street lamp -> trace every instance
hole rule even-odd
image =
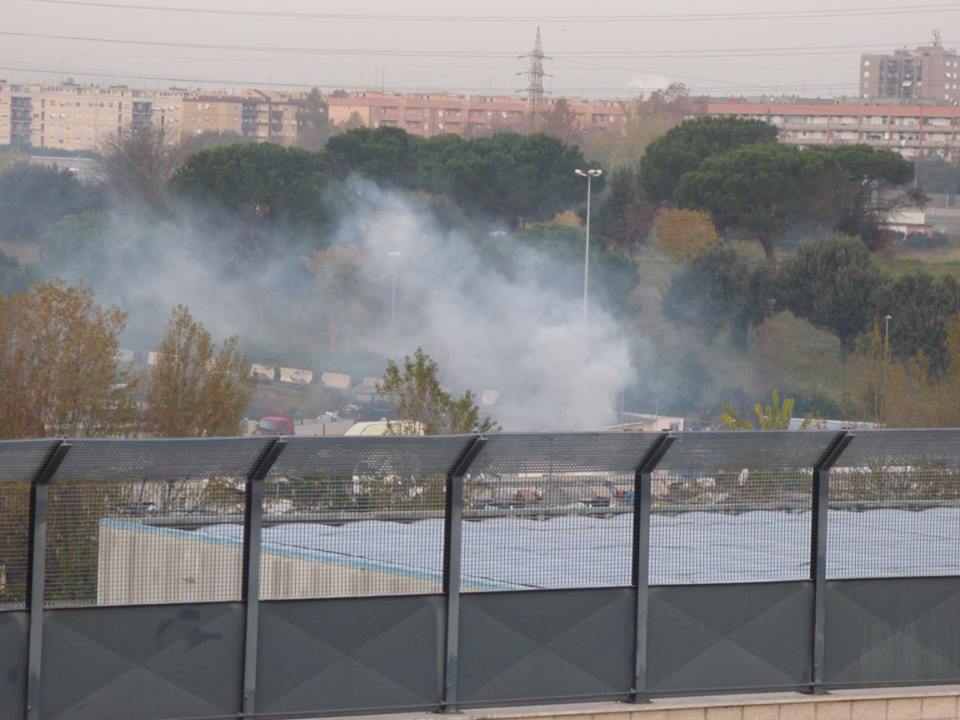
[[[602,175],[602,169],[591,169],[584,171],[580,169],[576,169],[574,174],[587,178],[587,204],[585,230],[585,256],[584,271],[583,294],[583,310],[584,320],[586,320],[588,311],[589,273],[590,227],[591,219],[591,208],[592,180]]]
[[[888,314],[884,316],[884,349],[883,372],[883,394],[882,399],[884,410],[886,405],[889,369],[889,329],[892,316]]]
[[[397,268],[401,254],[400,250],[395,250],[388,253],[389,257],[393,258],[392,267],[392,285],[391,308],[391,358],[396,357],[396,308],[397,286]]]

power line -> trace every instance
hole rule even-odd
[[[178,6],[161,6],[148,4],[92,2],[88,0],[31,0],[35,3],[76,6],[114,10],[126,10],[214,15],[334,20],[362,22],[459,23],[502,23],[527,22],[575,24],[696,22],[819,19],[960,12],[958,3],[942,3],[880,8],[874,6],[808,10],[698,13],[678,14],[568,15],[526,16],[522,15],[439,15],[338,13],[307,11],[221,9]]]
[[[424,57],[433,58],[515,58],[516,54],[502,51],[383,49],[329,48],[309,48],[285,46],[255,46],[114,38],[7,31],[0,31],[0,36],[123,45],[271,53],[346,56]],[[864,49],[890,48],[890,43],[873,44],[755,48],[729,48],[645,51],[626,50],[622,51],[596,50],[557,52],[554,56],[565,58],[695,58],[809,56],[847,54],[860,54]],[[952,41],[941,43],[945,46],[957,44]]]

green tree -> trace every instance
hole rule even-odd
[[[413,188],[417,180],[417,154],[421,139],[399,128],[385,126],[373,129],[364,127],[351,130],[330,138],[326,145],[326,151],[333,169],[341,177],[351,173],[357,173],[369,179],[400,188]]]
[[[102,186],[81,183],[71,171],[23,163],[9,168],[0,175],[0,239],[12,242],[33,242],[43,235],[48,226],[69,215],[103,211],[107,206],[107,198]]]
[[[698,255],[672,278],[662,301],[664,315],[673,323],[694,328],[708,341],[713,341],[722,330],[729,329],[731,344],[744,351],[748,349],[750,328],[759,325],[772,314],[775,307],[776,279],[773,271],[767,264],[754,264],[728,246],[718,246]]]
[[[776,140],[777,130],[769,124],[755,120],[747,120],[731,117],[717,118],[705,117],[686,121],[670,130],[647,146],[640,164],[640,183],[649,198],[659,202],[672,202],[682,177],[687,173],[694,171],[708,158],[745,146],[757,143],[771,143]]]
[[[418,348],[413,357],[405,356],[402,369],[393,360],[389,360],[383,379],[378,385],[378,392],[392,403],[399,422],[391,425],[400,434],[416,433],[419,429],[428,434],[451,434],[498,431],[500,427],[489,417],[481,418],[474,394],[469,389],[458,398],[442,389],[439,376],[439,367],[422,348]]]
[[[180,305],[173,311],[163,338],[157,348],[156,364],[151,368],[148,385],[146,425],[149,433],[163,437],[212,436],[238,435],[244,413],[250,401],[253,382],[248,361],[237,349],[238,342],[236,336],[226,339],[218,350],[208,331],[194,320],[186,307]]]
[[[819,189],[827,167],[834,167],[829,157],[822,153],[808,153],[795,147],[770,142],[752,145],[708,158],[697,170],[685,173],[680,180],[675,197],[680,207],[706,210],[711,213],[719,229],[739,229],[760,242],[768,259],[775,260],[775,247],[787,228],[793,224],[808,219],[810,199]]]
[[[611,240],[615,245],[631,255],[636,254],[647,239],[652,227],[657,210],[653,203],[647,198],[639,187],[635,170],[628,165],[620,165],[611,172],[606,192],[600,197],[599,208],[594,211],[593,223],[597,233]]]
[[[550,219],[558,212],[585,201],[586,189],[583,181],[574,174],[574,169],[588,166],[580,150],[542,132],[526,136],[507,132],[460,142],[426,142],[423,147],[430,171],[423,170],[418,173],[425,185],[421,188],[431,192],[446,194],[469,214],[503,219],[516,227],[523,221]],[[604,186],[602,178],[594,182],[594,192],[602,193]]]
[[[213,218],[212,227],[218,228],[224,215],[233,221],[220,231],[231,241],[240,244],[244,255],[258,257],[267,251],[264,246],[268,241],[267,230],[324,229],[328,220],[326,194],[332,182],[332,175],[326,156],[297,148],[286,148],[272,144],[246,144],[213,148],[191,155],[170,180],[171,191],[182,201],[196,204]]]
[[[883,286],[884,278],[864,244],[856,237],[836,236],[826,240],[809,240],[801,244],[796,253],[781,265],[778,285],[781,305],[797,316],[837,335],[843,348],[849,352],[854,350],[856,338],[875,322],[877,296]]]
[[[938,278],[924,273],[902,275],[887,283],[878,295],[877,304],[877,316],[891,315],[889,340],[892,356],[901,360],[907,360],[922,351],[925,355],[932,371],[937,373],[948,364],[947,340],[948,323],[960,310],[960,284],[953,276],[945,275]]]

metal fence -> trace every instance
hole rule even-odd
[[[743,690],[823,691],[835,687],[960,682],[960,430],[639,434],[503,434],[442,437],[0,441],[0,717],[20,720],[283,717],[595,699],[639,700],[656,695]]]

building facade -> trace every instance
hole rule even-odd
[[[960,163],[960,107],[952,106],[865,104],[769,103],[729,101],[707,103],[707,113],[714,116],[734,116],[761,120],[778,128],[780,141],[800,146],[863,144],[896,151],[906,158],[938,158]]]
[[[381,92],[358,92],[347,95],[326,97],[330,121],[335,124],[353,124],[369,127],[399,127],[412,134],[427,137],[437,134],[449,133],[469,137],[504,130],[522,131],[529,127],[529,104],[521,98],[508,96],[467,95],[444,93],[416,93],[404,94]],[[587,100],[566,99],[574,125],[579,129],[587,131],[603,131],[625,123],[626,113],[623,102],[616,100]],[[552,99],[543,112],[548,115],[555,106],[557,99]]]
[[[927,100],[942,103],[956,103],[960,101],[960,55],[943,47],[938,34],[935,35],[933,44],[912,49],[900,49],[891,54],[866,54],[861,57],[860,70],[860,97],[866,99]]]
[[[184,100],[183,137],[197,135],[206,132],[232,132],[258,142],[272,142],[284,145],[296,145],[299,139],[303,112],[306,107],[306,96],[302,93],[283,93],[246,90],[231,94],[223,93],[190,93]]]
[[[176,90],[141,90],[118,86],[44,85],[21,85],[0,83],[0,144],[68,151],[91,151],[101,147],[105,141],[128,129],[152,126],[162,131],[175,143],[181,137],[185,92]]]

